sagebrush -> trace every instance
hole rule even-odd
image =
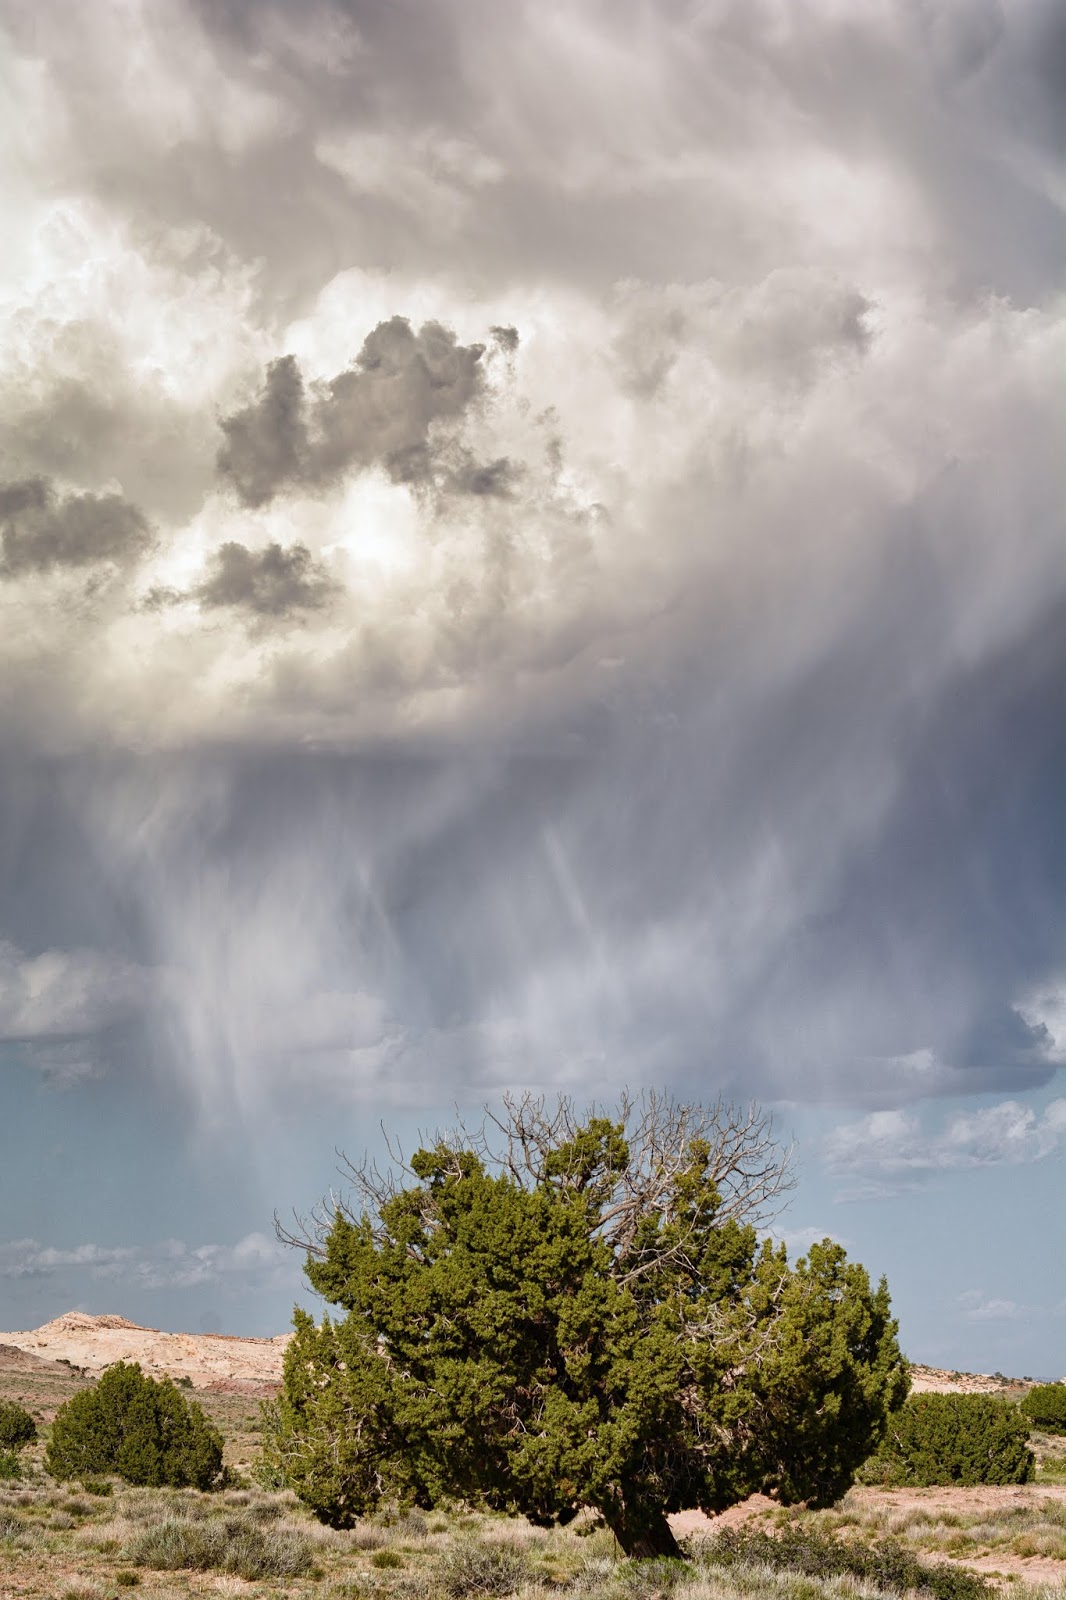
[[[763,1566],[822,1579],[845,1576],[860,1579],[881,1589],[926,1592],[941,1600],[986,1600],[990,1585],[978,1575],[947,1563],[926,1564],[895,1540],[885,1539],[873,1544],[841,1539],[807,1528],[789,1526],[776,1535],[755,1529],[726,1530],[701,1546],[701,1560],[712,1565],[731,1567],[741,1564]]]
[[[172,1517],[145,1528],[128,1546],[124,1555],[132,1564],[167,1571],[215,1571],[251,1581],[269,1578],[292,1578],[306,1576],[313,1566],[313,1549],[305,1535],[263,1524],[246,1513],[215,1520],[192,1520]]]

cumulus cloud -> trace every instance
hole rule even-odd
[[[254,402],[220,421],[226,440],[216,460],[219,472],[234,483],[243,502],[254,507],[269,501],[282,484],[300,479],[308,444],[304,404],[304,386],[299,367],[293,355],[269,362],[261,392]]]
[[[681,13],[630,4],[321,6],[311,27],[282,5],[97,6],[91,19],[44,0],[11,15],[16,163],[0,374],[0,441],[23,500],[5,521],[0,668],[0,932],[21,950],[110,949],[174,974],[144,1057],[208,1105],[232,1107],[306,1079],[343,1098],[532,1082],[601,1087],[624,1078],[881,1106],[974,1089],[1012,1097],[1047,1082],[1060,1057],[1055,1006],[1030,999],[1058,958],[1061,927],[1060,785],[1066,676],[1058,408],[1064,348],[1057,13],[1039,0],[1016,5],[732,6]],[[956,1146],[880,1124],[856,1142],[962,1164],[1005,1131],[961,1132]],[[60,612],[39,573],[105,569],[136,571],[101,602]],[[123,28],[142,71],[120,96],[111,79]]]
[[[245,506],[263,505],[284,487],[311,489],[329,484],[350,469],[360,470],[380,463],[396,482],[414,482],[430,476],[429,432],[434,421],[459,416],[480,392],[482,345],[460,346],[454,333],[437,322],[426,323],[415,333],[406,317],[395,316],[369,332],[351,368],[315,386],[308,401],[297,360],[291,355],[271,361],[258,399],[220,421],[226,441],[216,460],[221,477],[232,483]]]
[[[914,1172],[976,1168],[1002,1164],[1027,1164],[1044,1159],[1056,1151],[1066,1137],[1066,1099],[1055,1099],[1041,1112],[1013,1100],[952,1116],[938,1134],[927,1134],[917,1116],[904,1110],[875,1111],[859,1121],[837,1127],[825,1140],[825,1161],[829,1170],[841,1173]]]
[[[286,549],[273,542],[261,550],[254,551],[237,542],[226,542],[212,557],[207,578],[192,593],[207,608],[233,607],[245,609],[263,617],[279,617],[295,612],[315,609],[325,604],[334,586],[325,571],[303,544],[297,544]]]
[[[122,567],[145,553],[152,539],[144,514],[120,494],[58,494],[54,486],[41,477],[0,485],[0,576],[20,577],[28,573],[46,573],[58,568],[85,568],[108,562]]]
[[[193,1288],[215,1284],[231,1287],[250,1281],[258,1289],[286,1287],[297,1280],[301,1263],[273,1237],[253,1231],[232,1244],[206,1243],[195,1247],[175,1238],[152,1245],[113,1246],[90,1242],[68,1247],[50,1246],[30,1238],[0,1244],[0,1279],[47,1279],[59,1276],[74,1286],[82,1277],[94,1282],[110,1282],[121,1288],[159,1290]]]
[[[988,1297],[983,1291],[971,1290],[959,1295],[959,1303],[962,1307],[966,1320],[972,1322],[981,1322],[1024,1319],[1028,1313],[1028,1308],[1010,1299],[995,1297]]]
[[[837,1239],[840,1243],[838,1235],[832,1230],[810,1225],[798,1228],[790,1229],[777,1227],[770,1231],[769,1236],[775,1244],[784,1244],[793,1259],[805,1255],[813,1244],[819,1243],[826,1239]]]
[[[1018,1014],[1040,1042],[1049,1060],[1059,1066],[1066,1065],[1066,981],[1060,980],[1035,986],[1024,996],[1017,1006]]]
[[[14,1042],[45,1041],[97,1034],[137,1016],[153,1002],[157,992],[157,978],[151,971],[91,949],[72,950],[50,949],[29,957],[8,942],[0,942],[0,1041]]]

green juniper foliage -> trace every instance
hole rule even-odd
[[[197,1405],[186,1399],[169,1379],[154,1380],[144,1375],[138,1363],[119,1363],[109,1368],[92,1388],[79,1393],[59,1408],[53,1423],[45,1459],[46,1471],[59,1480],[82,1479],[102,1473],[114,1473],[135,1485],[210,1488],[217,1486],[222,1472],[222,1437]]]
[[[33,1441],[37,1435],[36,1423],[30,1413],[17,1403],[0,1400],[0,1452],[15,1452]]]
[[[899,1412],[890,1418],[885,1439],[861,1471],[864,1482],[891,1486],[1014,1484],[1032,1481],[1036,1464],[1028,1443],[1028,1422],[1014,1403],[991,1395],[925,1393],[910,1396]]]
[[[357,1168],[364,1209],[337,1210],[307,1260],[309,1282],[343,1314],[318,1324],[298,1309],[279,1402],[264,1433],[265,1470],[276,1469],[323,1521],[344,1528],[388,1498],[430,1507],[454,1496],[492,1509],[521,1511],[540,1524],[569,1521],[583,1506],[599,1510],[627,1554],[644,1557],[678,1554],[665,1514],[691,1505],[717,1511],[760,1489],[826,1506],[844,1493],[907,1390],[885,1283],[872,1291],[865,1271],[828,1240],[790,1267],[784,1248],[759,1242],[755,1223],[786,1183],[787,1162],[756,1109],[687,1107],[651,1095],[637,1105],[624,1101],[616,1117],[580,1116],[566,1099],[551,1113],[541,1100],[508,1101],[492,1121],[499,1147],[463,1129],[415,1153],[400,1182]]]
[[[1066,1434],[1066,1381],[1034,1386],[1023,1398],[1020,1408],[1032,1426],[1044,1432],[1054,1434]]]

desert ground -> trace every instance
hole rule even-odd
[[[285,1333],[269,1339],[213,1334],[170,1333],[142,1326],[117,1315],[91,1315],[73,1310],[29,1332],[0,1332],[0,1361],[16,1359],[3,1352],[17,1352],[93,1374],[118,1361],[138,1361],[145,1372],[154,1377],[168,1376],[189,1381],[194,1388],[264,1396],[274,1392],[281,1379],[282,1359],[291,1334]]]
[[[856,1581],[703,1565],[699,1552],[721,1529],[747,1525],[773,1531],[788,1521],[867,1542],[894,1537],[925,1560],[951,1562],[1023,1597],[1066,1596],[1066,1440],[1037,1440],[1038,1478],[1034,1484],[1008,1488],[900,1490],[854,1489],[829,1512],[788,1511],[759,1496],[713,1520],[696,1511],[678,1513],[671,1522],[695,1560],[687,1576],[638,1575],[621,1560],[609,1532],[586,1525],[551,1531],[534,1529],[522,1519],[445,1513],[374,1516],[348,1534],[317,1526],[291,1494],[263,1489],[255,1479],[260,1399],[277,1391],[287,1335],[265,1340],[142,1329],[122,1317],[69,1313],[33,1331],[0,1334],[0,1398],[18,1400],[45,1426],[61,1404],[114,1360],[135,1359],[152,1375],[168,1374],[190,1389],[221,1431],[234,1487],[216,1494],[112,1487],[110,1494],[54,1484],[40,1469],[41,1444],[28,1450],[23,1480],[0,1484],[0,1600],[105,1600],[135,1587],[150,1600],[206,1595],[266,1597],[313,1594],[332,1600],[456,1600],[517,1591],[527,1600],[553,1600],[564,1591],[579,1600],[660,1600],[672,1587],[676,1600],[869,1600],[880,1594]],[[914,1368],[915,1388],[1019,1393],[1023,1380]],[[210,1534],[215,1569],[167,1569]]]

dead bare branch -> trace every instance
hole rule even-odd
[[[599,1165],[589,1194],[598,1208],[593,1231],[609,1247],[620,1282],[631,1283],[668,1262],[694,1277],[699,1267],[693,1249],[705,1227],[732,1221],[765,1229],[794,1185],[791,1148],[779,1143],[771,1117],[754,1102],[737,1106],[720,1097],[708,1106],[679,1101],[655,1089],[636,1096],[624,1090],[616,1106],[580,1109],[572,1097],[562,1094],[551,1105],[543,1094],[504,1095],[500,1109],[486,1108],[480,1125],[470,1128],[458,1114],[451,1130],[420,1136],[421,1146],[452,1157],[471,1156],[485,1168],[526,1189],[547,1186],[569,1188],[590,1182],[579,1148],[579,1135],[595,1116],[619,1132],[625,1141],[626,1159]],[[337,1151],[347,1194],[330,1193],[306,1218],[295,1214],[291,1228],[275,1215],[275,1233],[281,1242],[321,1257],[330,1228],[339,1214],[352,1223],[368,1223],[377,1243],[388,1237],[381,1215],[403,1190],[421,1190],[422,1222],[429,1233],[437,1226],[433,1195],[419,1180],[397,1141],[381,1128],[390,1164],[385,1170],[366,1154],[358,1163]],[[702,1207],[685,1211],[687,1189],[681,1180],[697,1168],[701,1179]],[[641,1223],[651,1217],[659,1223],[649,1244],[636,1246]]]

